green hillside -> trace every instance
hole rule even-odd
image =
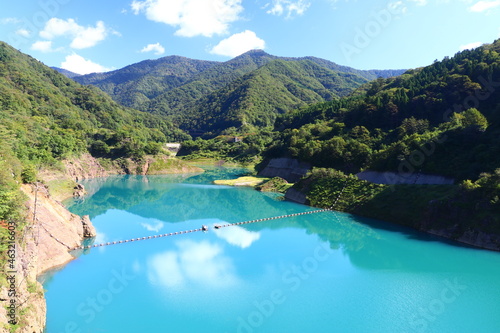
[[[140,106],[139,109],[148,112],[165,116],[182,116],[185,112],[186,107],[193,105],[197,100],[223,87],[244,75],[253,71],[276,58],[262,51],[256,50],[248,52],[226,62],[217,64],[206,70],[194,76],[185,84],[174,89],[165,89],[163,93]]]
[[[328,208],[335,204],[334,209],[400,224],[478,246],[497,250],[500,237],[500,100],[500,39],[491,44],[460,53],[422,68],[410,70],[398,77],[385,79],[380,78],[363,85],[350,95],[293,110],[297,105],[289,107],[289,111],[276,117],[273,130],[257,130],[239,137],[237,143],[228,136],[221,136],[208,140],[186,141],[180,154],[188,157],[210,157],[220,159],[233,159],[245,162],[257,162],[259,156],[264,158],[258,169],[271,158],[290,157],[309,162],[314,168],[309,175],[294,185],[292,191],[301,192],[312,206]],[[353,174],[363,170],[390,171],[413,175],[432,174],[455,178],[455,185],[422,185],[414,184],[379,185],[360,180]],[[270,87],[257,79],[255,83],[255,102],[263,102],[270,98],[283,98],[288,94],[269,88],[278,86],[275,75],[277,67],[268,72],[265,66],[247,77],[244,82],[251,83],[257,78],[265,78],[274,83]],[[308,97],[322,94],[308,74],[306,81],[293,80],[307,87]],[[243,89],[235,90],[232,96],[239,97],[238,103],[245,101],[253,85],[249,84]],[[292,67],[276,61],[269,66],[281,67],[287,78],[294,77]],[[228,101],[231,91],[220,99]]]
[[[197,100],[193,105],[187,105],[182,114],[175,115],[173,119],[185,130],[194,130],[216,134],[222,129],[234,128],[246,132],[253,131],[257,128],[272,126],[278,114],[291,110],[326,100],[331,100],[339,96],[345,96],[367,80],[354,74],[335,72],[308,60],[292,61],[279,60],[274,60],[252,72],[234,81],[223,88]]]
[[[169,56],[154,60],[146,60],[114,71],[103,73],[96,73],[74,77],[74,80],[82,84],[87,85],[91,84],[96,86],[111,96],[114,100],[123,105],[139,109],[153,99],[165,92],[176,88],[185,84],[195,76],[217,64],[217,62],[194,60],[178,56]]]
[[[71,157],[76,157],[83,153],[89,152],[95,156],[114,158],[123,157],[139,157],[147,153],[155,153],[159,151],[163,142],[190,138],[186,134],[165,120],[149,114],[120,106],[99,89],[90,86],[84,87],[36,60],[21,53],[0,41],[0,221],[13,216],[13,210],[16,206],[17,188],[20,181],[34,181],[36,169],[42,166],[57,166],[60,159]]]
[[[500,146],[497,139],[500,134],[500,40],[492,44],[470,51],[464,51],[451,58],[446,58],[427,67],[408,71],[399,77],[386,79],[377,79],[357,90],[356,94],[343,99],[318,104],[284,114],[277,119],[275,125],[282,137],[268,150],[268,156],[287,155],[299,158],[319,167],[332,167],[348,172],[356,172],[362,169],[432,173],[448,176],[458,179],[477,179],[482,172],[491,172],[500,167]]]
[[[206,131],[216,133],[233,126],[239,128],[244,124],[269,126],[274,121],[275,115],[289,109],[345,95],[351,92],[361,84],[380,76],[385,77],[401,74],[403,71],[360,71],[325,60],[313,57],[297,58],[276,57],[261,50],[252,50],[226,62],[221,63],[188,59],[174,56],[145,61],[109,73],[96,73],[73,78],[79,83],[95,85],[107,93],[116,101],[124,105],[167,117],[185,129],[196,135]],[[247,88],[256,82],[263,83],[277,98],[272,97],[261,103],[247,102],[251,105],[250,109],[243,109],[248,104],[235,102],[234,92],[245,89],[245,94],[252,95],[251,89]],[[257,119],[263,117],[260,121],[247,120],[247,118]],[[270,64],[279,60],[279,64]],[[221,116],[228,111],[227,116]],[[263,66],[267,69],[260,71]]]

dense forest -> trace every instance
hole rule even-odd
[[[278,116],[274,129],[280,133],[280,138],[265,152],[267,156],[289,155],[311,163],[318,167],[329,167],[352,173],[365,169],[388,171],[434,173],[458,179],[477,179],[482,172],[491,172],[500,167],[500,146],[497,140],[500,134],[500,92],[500,40],[495,43],[472,50],[467,50],[426,67],[408,71],[399,77],[375,80],[363,86],[347,98],[318,104]]]
[[[91,84],[100,88],[122,104],[165,117],[196,136],[213,137],[229,128],[241,132],[248,132],[261,127],[272,126],[277,115],[293,109],[347,95],[362,84],[378,77],[385,77],[402,74],[401,70],[362,71],[339,65],[326,60],[312,57],[298,58],[287,58],[270,55],[260,50],[253,50],[223,63],[196,60],[175,56],[140,62],[112,72],[90,74],[73,78],[78,82],[84,84]]]
[[[482,172],[493,172],[500,167],[500,146],[495,139],[499,136],[500,68],[500,41],[490,45],[462,52],[426,67],[407,71],[403,75],[392,78],[379,78],[361,86],[348,96],[295,109],[278,116],[272,129],[266,128],[242,134],[226,129],[225,134],[210,140],[188,140],[183,146],[182,154],[195,154],[199,156],[228,156],[247,162],[261,154],[267,158],[288,156],[309,162],[315,167],[334,168],[351,174],[367,169],[383,171],[432,173],[451,177],[457,180],[478,179]],[[233,142],[234,137],[241,139]]]

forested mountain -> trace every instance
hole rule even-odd
[[[0,148],[4,154],[9,154],[21,161],[23,165],[31,165],[50,164],[59,159],[89,151],[95,154],[105,154],[109,157],[136,156],[157,150],[163,141],[187,138],[188,136],[170,123],[156,116],[121,106],[100,90],[91,86],[82,86],[36,60],[21,53],[0,41],[0,129]]]
[[[426,67],[408,71],[399,77],[384,79],[380,78],[365,85],[354,94],[346,98],[318,104],[284,114],[277,119],[275,127],[281,136],[268,151],[269,156],[289,155],[312,163],[316,166],[336,168],[348,172],[355,172],[364,169],[433,173],[461,179],[477,179],[482,172],[491,172],[500,167],[500,87],[500,40],[492,44],[461,52]]]
[[[186,105],[182,113],[173,114],[172,119],[184,129],[216,134],[222,129],[238,129],[243,132],[249,132],[257,128],[272,126],[277,116],[287,111],[308,105],[346,95],[367,80],[355,74],[336,72],[318,65],[310,60],[288,61],[277,59],[235,80],[224,87],[197,100],[193,103]]]
[[[57,71],[65,76],[69,78],[74,78],[78,76],[80,76],[80,74],[75,73],[65,69],[56,67],[50,67],[53,69]]]
[[[335,71],[347,73],[356,74],[370,81],[379,78],[387,78],[397,76],[403,74],[405,70],[360,70],[356,69],[346,66],[339,65],[333,62],[323,59],[315,57],[309,56],[308,57],[296,58],[283,58],[286,60],[309,60],[321,66]]]
[[[314,102],[330,100],[334,97],[346,95],[361,84],[378,77],[387,77],[400,74],[404,71],[362,71],[339,65],[329,61],[313,57],[297,58],[276,57],[261,50],[252,50],[226,62],[214,62],[195,60],[174,56],[140,62],[112,72],[90,74],[73,78],[79,83],[96,85],[121,104],[152,113],[170,117],[184,129],[215,132],[225,129],[227,125],[239,127],[245,123],[252,125],[259,123],[268,125],[273,121],[276,114],[284,110]],[[271,98],[262,103],[252,104],[252,111],[240,109],[244,107],[230,98],[231,92],[253,84],[243,82],[247,79],[262,82],[272,91],[278,93],[285,92],[286,96],[280,99]],[[261,116],[266,118],[259,122],[244,120],[248,116],[254,119]],[[279,65],[268,66],[264,73],[257,70],[279,60]],[[223,119],[219,119],[226,111],[230,113]],[[317,86],[324,81],[325,87]],[[221,96],[227,96],[229,100],[224,100]],[[283,89],[287,85],[291,90]],[[292,77],[286,78],[287,72]],[[283,72],[283,67],[289,67]],[[289,96],[296,93],[296,97]]]
[[[171,116],[181,116],[186,112],[186,108],[190,108],[199,99],[224,87],[239,78],[263,66],[276,58],[262,51],[256,50],[248,52],[226,62],[218,64],[202,72],[195,76],[187,83],[177,88],[171,90],[167,90],[162,94],[141,106],[141,110],[156,114]]]
[[[147,60],[113,71],[102,73],[93,73],[72,78],[78,82],[85,85],[91,84],[96,86],[111,96],[120,104],[138,109],[162,93],[176,88],[185,84],[198,74],[217,64],[217,62],[194,60],[178,56],[170,56],[155,60]]]

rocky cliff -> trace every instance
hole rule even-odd
[[[291,183],[299,181],[311,168],[310,164],[305,162],[301,162],[295,159],[289,158],[276,158],[270,160],[264,168],[259,172],[259,176],[272,178],[273,177],[278,177],[282,178]]]
[[[95,231],[88,217],[81,217],[67,211],[59,202],[54,200],[50,195],[47,188],[41,184],[35,185],[22,185],[21,189],[28,198],[26,204],[28,209],[27,224],[15,237],[15,274],[12,274],[15,281],[15,287],[13,288],[7,285],[0,288],[0,298],[5,302],[14,299],[16,305],[15,312],[19,327],[15,332],[38,333],[44,332],[46,313],[46,305],[42,285],[37,281],[37,277],[46,270],[65,264],[75,258],[67,251],[71,248],[80,245],[84,237],[95,237]],[[0,323],[6,323],[10,320],[8,310],[3,305],[0,309]],[[10,325],[0,326],[0,332],[10,332],[15,327]],[[13,298],[9,295],[9,290],[15,289],[17,297]]]

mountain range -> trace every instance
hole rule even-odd
[[[185,130],[195,134],[204,133],[210,137],[230,128],[245,132],[257,127],[272,126],[277,115],[289,110],[347,95],[363,84],[378,77],[385,78],[402,74],[405,70],[376,70],[364,71],[338,65],[327,60],[313,57],[294,58],[273,56],[261,50],[252,50],[226,62],[195,60],[178,56],[169,56],[154,60],[146,60],[114,71],[76,76],[62,70],[56,69],[81,84],[97,86],[122,105],[155,114],[165,116]]]

